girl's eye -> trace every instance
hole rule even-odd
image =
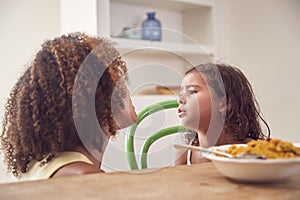
[[[195,90],[190,90],[187,92],[191,95],[192,94],[196,94],[198,92]]]

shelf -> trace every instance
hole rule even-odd
[[[198,54],[205,55],[210,55],[214,53],[213,47],[209,46],[205,46],[198,44],[183,43],[165,42],[154,41],[140,40],[129,39],[119,38],[112,38],[113,41],[116,42],[116,46],[119,51],[123,53],[125,53],[129,51],[140,50],[150,50],[156,52],[167,51],[173,53],[187,55],[185,54],[196,55],[200,55]]]
[[[213,7],[213,0],[169,0],[169,1],[173,2],[171,1],[183,4],[188,4],[192,7],[198,6],[209,7]]]
[[[196,8],[194,7],[212,7],[213,5],[213,1],[211,0],[110,0],[113,2],[123,3],[130,4],[134,4],[143,6],[147,6],[156,7],[162,9],[166,9],[184,11],[194,9]]]
[[[125,28],[132,30],[136,30],[129,38],[140,38],[139,30],[144,19],[146,19],[146,13],[151,11],[157,13],[156,17],[162,24],[162,44],[151,43],[155,47],[163,47],[167,46],[171,48],[170,50],[182,48],[184,53],[192,54],[198,51],[199,47],[194,47],[198,44],[204,45],[205,51],[201,52],[211,54],[215,52],[211,48],[214,44],[213,17],[213,0],[146,0],[111,0],[110,9],[110,36],[114,38],[122,35]],[[128,42],[120,43],[120,48],[123,48],[127,50],[127,46]],[[130,45],[144,45],[145,43],[130,42]],[[168,44],[175,43],[172,45]]]

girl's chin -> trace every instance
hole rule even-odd
[[[193,130],[197,130],[198,126],[197,128],[197,125],[183,120],[181,120],[181,126],[185,127],[185,128]]]

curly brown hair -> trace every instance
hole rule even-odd
[[[102,152],[102,148],[105,136],[115,135],[118,127],[113,117],[112,104],[115,109],[123,109],[125,106],[123,100],[126,96],[125,83],[127,79],[127,70],[125,62],[120,59],[118,52],[114,49],[113,45],[109,40],[102,38],[89,36],[83,33],[73,33],[68,35],[63,35],[52,40],[48,40],[43,44],[41,49],[36,55],[34,60],[17,82],[10,93],[10,97],[7,102],[3,123],[3,128],[1,136],[1,147],[4,152],[4,159],[8,166],[8,170],[18,177],[23,173],[27,173],[30,162],[37,161],[49,162],[58,152],[69,150],[78,145],[84,145],[78,134],[79,130],[86,133],[84,136],[85,144]],[[99,123],[96,125],[89,121],[91,112],[96,111],[96,119]],[[80,124],[75,126],[74,119],[84,119],[85,124]],[[88,67],[82,74],[78,73],[83,64]],[[98,80],[95,90],[92,88],[91,80]],[[76,93],[74,93],[74,84],[77,80],[79,84]],[[95,107],[88,106],[93,100]],[[102,74],[101,78],[97,77],[99,70]],[[114,98],[112,98],[113,91],[117,91]],[[124,84],[116,83],[124,80]],[[100,125],[103,129],[98,129]],[[104,134],[100,133],[104,130]]]
[[[226,96],[227,106],[225,121],[224,126],[224,131],[231,134],[234,139],[238,141],[243,141],[248,138],[257,139],[264,139],[267,137],[270,137],[270,130],[268,125],[261,115],[259,105],[256,99],[252,89],[251,85],[241,70],[234,66],[222,63],[205,63],[192,68],[186,72],[186,75],[190,73],[196,72],[200,72],[207,83],[215,92],[217,96],[221,98]],[[268,136],[265,135],[262,131],[260,121],[262,121],[266,126],[268,130]]]

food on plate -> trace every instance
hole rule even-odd
[[[280,139],[269,138],[265,140],[255,140],[248,142],[246,146],[241,146],[231,145],[225,152],[234,155],[235,155],[247,153],[251,153],[263,156],[267,159],[291,158],[295,158],[300,156],[300,148],[298,148],[292,144],[292,143],[280,140]]]

